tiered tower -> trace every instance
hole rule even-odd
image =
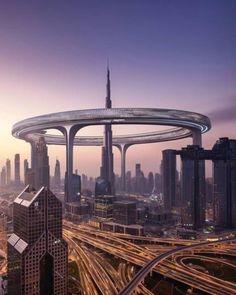
[[[105,193],[111,195],[115,193],[114,182],[113,162],[112,141],[112,131],[111,124],[105,124],[104,133],[104,140],[102,150],[102,163],[100,175],[103,180],[108,184],[108,189]],[[112,108],[111,94],[110,81],[110,75],[109,66],[107,69],[107,75],[106,96],[105,108],[110,109]]]

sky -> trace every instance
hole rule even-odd
[[[232,0],[172,0],[72,0],[10,1],[0,0],[0,168],[5,165],[6,157],[13,161],[15,153],[20,153],[23,167],[23,158],[30,158],[30,145],[21,140],[12,137],[11,130],[14,123],[27,118],[44,114],[70,110],[100,108],[105,106],[106,67],[108,58],[111,72],[111,88],[113,107],[139,107],[179,109],[198,112],[211,117],[212,129],[203,136],[203,146],[210,149],[219,137],[235,138],[236,108],[236,1]],[[192,143],[190,138],[173,142],[134,146],[129,149],[127,155],[127,169],[133,170],[135,163],[140,162],[146,175],[149,171],[158,172],[161,159],[161,150],[168,148],[180,148]],[[79,172],[98,177],[101,158],[101,149],[97,147],[75,147],[74,166]],[[65,151],[63,147],[49,146],[51,173],[53,173],[56,157],[60,160],[64,170]],[[137,133],[137,127],[117,126],[113,128],[115,134]],[[89,127],[82,130],[81,134],[97,135],[102,133],[102,127]],[[120,155],[114,148],[115,172],[120,173]],[[137,126],[140,132],[158,130],[157,126],[153,127]]]

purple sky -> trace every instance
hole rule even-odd
[[[203,136],[204,147],[210,148],[219,136],[236,137],[234,126],[236,119],[236,20],[235,16],[236,1],[198,0],[174,1],[126,0],[114,1],[110,0],[30,1],[9,1],[0,1],[0,113],[1,123],[0,168],[4,165],[7,157],[13,159],[15,153],[20,152],[23,158],[29,156],[29,145],[11,137],[11,127],[17,121],[37,115],[68,110],[104,107],[107,57],[110,59],[113,107],[136,107],[175,108],[199,112],[211,117],[213,129]],[[191,139],[175,142],[132,147],[128,153],[128,168],[133,169],[135,163],[140,161],[145,172],[159,170],[162,149],[179,147],[191,143]],[[100,148],[76,148],[75,167],[82,173],[98,176],[100,163]],[[49,148],[53,167],[57,156],[63,162],[64,149],[59,147]],[[97,134],[97,128],[87,128],[82,133]],[[116,171],[119,172],[119,155],[115,151]],[[123,133],[129,128],[116,128],[114,132]],[[134,127],[127,132],[138,132]],[[149,127],[144,130],[155,130]]]

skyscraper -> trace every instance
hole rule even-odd
[[[24,159],[24,182],[26,186],[27,184],[27,173],[29,168],[29,164],[27,159]]]
[[[195,229],[202,228],[205,220],[205,210],[206,206],[205,201],[205,160],[199,160],[199,154],[204,150],[196,145],[189,145],[185,148],[182,148],[182,151],[180,153],[182,162],[181,173],[181,185],[182,221],[183,225]]]
[[[182,183],[182,210],[183,208],[182,220],[185,225],[193,226],[194,229],[202,227],[205,219],[206,199],[205,162],[205,160],[213,160],[213,183],[212,187],[213,193],[213,198],[208,195],[208,202],[213,202],[213,216],[216,226],[228,228],[236,227],[236,177],[236,140],[225,138],[220,138],[213,147],[212,150],[206,150],[195,145],[188,146],[180,151],[175,152],[180,155],[182,160],[182,175],[181,179]]]
[[[32,143],[32,162],[31,164],[34,175],[34,185],[35,189],[39,189],[40,187],[45,186],[49,187],[49,162],[48,151],[46,143],[44,137],[40,137],[37,143]]]
[[[6,186],[6,169],[4,166],[1,171],[1,186]]]
[[[164,207],[164,208],[169,211],[176,203],[176,159],[175,150],[173,150],[167,149],[169,150],[165,150],[162,152],[163,156],[163,165],[162,170],[163,176],[162,174],[163,186]]]
[[[141,174],[141,164],[140,163],[136,163],[135,166],[135,177],[139,177]]]
[[[13,204],[13,232],[8,240],[8,295],[67,295],[68,265],[68,252],[67,245],[62,236],[62,204],[48,188],[43,187],[37,191],[31,191],[28,185],[22,193],[18,195]]]
[[[113,161],[112,142],[112,131],[111,124],[105,124],[104,133],[104,140],[102,150],[102,162],[100,175],[102,179],[104,179],[109,185],[109,190],[108,194],[113,194],[115,193],[114,182]],[[106,100],[105,107],[109,110],[112,106],[111,98],[110,83],[110,75],[109,68],[107,68],[107,75],[106,96]]]
[[[152,193],[155,188],[155,185],[153,172],[149,172],[147,182],[147,191],[148,193]]]
[[[220,153],[222,155],[221,159],[213,159],[213,191],[214,217],[216,225],[227,228],[236,227],[236,140],[225,138],[220,138],[213,147],[212,151],[216,153]]]
[[[58,159],[56,161],[54,173],[54,187],[58,189],[60,189],[61,183],[61,176],[60,167],[60,163]]]
[[[125,181],[126,185],[125,183],[126,192],[129,193],[132,191],[132,182],[131,171],[127,171],[125,175]]]
[[[73,173],[71,177],[70,190],[70,196],[68,200],[68,202],[76,202],[80,201],[81,195],[81,179],[80,175]],[[67,182],[67,171],[65,174],[65,191],[66,191],[68,183]]]
[[[11,182],[11,163],[9,159],[7,159],[6,162],[6,183],[8,186]]]
[[[15,163],[15,185],[19,185],[20,183],[20,154],[15,154],[14,165]]]
[[[81,182],[81,186],[83,190],[86,189],[88,189],[88,179],[87,175],[83,174],[82,173]]]
[[[162,178],[160,173],[155,173],[155,190],[159,195],[162,191],[162,184],[161,182]]]
[[[141,169],[141,165],[140,163],[136,163],[135,166],[135,192],[141,194],[145,192],[145,179],[144,174]]]

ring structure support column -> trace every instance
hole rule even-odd
[[[71,187],[73,171],[73,151],[74,139],[76,134],[82,127],[83,126],[73,125],[63,126],[62,132],[63,132],[66,139],[66,176],[65,195],[65,202],[70,202],[70,198],[72,191],[71,192]]]
[[[180,110],[170,109],[140,108],[107,108],[103,109],[96,109],[76,110],[43,115],[26,119],[16,123],[12,128],[12,135],[17,138],[35,142],[39,137],[44,136],[45,140],[47,144],[66,144],[67,153],[66,156],[67,164],[66,168],[68,172],[68,184],[71,180],[73,171],[73,161],[72,157],[73,149],[73,144],[80,145],[101,145],[101,138],[96,136],[94,138],[82,137],[75,139],[76,131],[83,127],[93,125],[115,124],[119,125],[128,124],[156,125],[175,126],[169,130],[144,134],[136,134],[128,136],[122,136],[114,137],[113,144],[117,145],[136,144],[167,141],[180,139],[189,137],[193,137],[193,144],[201,145],[201,133],[207,132],[211,127],[211,123],[208,117],[197,113]],[[64,137],[50,135],[44,133],[49,129],[58,129],[63,133]],[[122,165],[123,185],[125,181],[125,151],[123,155]],[[69,186],[66,192],[66,198],[69,198]]]
[[[198,145],[198,146],[202,147],[202,135],[201,130],[195,129],[196,130],[192,130],[193,145]]]

